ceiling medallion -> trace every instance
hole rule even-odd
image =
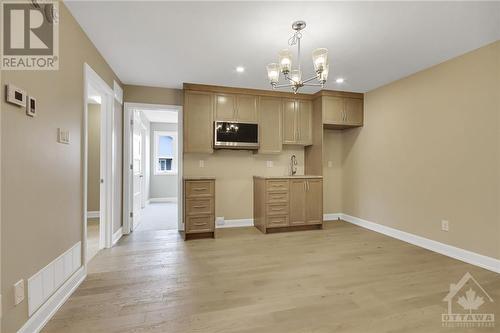
[[[312,57],[314,68],[316,74],[308,79],[302,80],[301,63],[301,41],[302,35],[301,31],[305,29],[306,25],[306,21],[296,21],[291,25],[294,32],[292,36],[288,41],[288,45],[291,46],[297,45],[297,62],[298,64],[296,69],[292,69],[292,52],[288,49],[281,50],[278,55],[279,63],[272,63],[267,65],[267,70],[268,78],[273,89],[277,88],[290,87],[294,93],[297,93],[298,89],[304,86],[319,86],[323,87],[327,80],[329,68],[328,67],[328,50],[325,48],[321,48],[315,49],[312,53]],[[279,84],[280,76],[280,72],[289,83]],[[311,81],[315,80],[317,79],[319,83],[311,83]]]

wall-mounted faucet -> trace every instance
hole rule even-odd
[[[297,159],[295,155],[293,155],[291,156],[290,167],[290,173],[293,177],[296,174],[297,170]]]

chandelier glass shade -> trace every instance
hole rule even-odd
[[[328,50],[324,48],[315,49],[312,53],[312,57],[315,75],[304,80],[302,79],[301,60],[301,47],[300,43],[302,36],[301,32],[307,24],[303,21],[295,21],[292,26],[294,33],[288,42],[289,46],[297,45],[297,68],[292,68],[293,58],[292,52],[288,49],[281,50],[278,54],[278,63],[271,63],[266,66],[269,81],[273,89],[287,87],[291,88],[294,93],[297,93],[298,89],[304,86],[319,86],[323,87],[328,78],[329,67],[328,62]],[[288,83],[280,84],[280,73]],[[315,83],[311,82],[317,80]]]

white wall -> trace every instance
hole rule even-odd
[[[151,123],[150,130],[150,181],[149,198],[173,198],[177,197],[178,185],[178,175],[155,175],[154,172],[155,165],[154,160],[154,131],[171,131],[178,132],[178,124],[174,123]]]

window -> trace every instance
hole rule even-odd
[[[160,175],[177,174],[177,167],[178,163],[177,154],[177,132],[156,131],[154,132],[155,140],[155,145],[154,147],[155,157],[154,161],[155,165],[155,175]]]

